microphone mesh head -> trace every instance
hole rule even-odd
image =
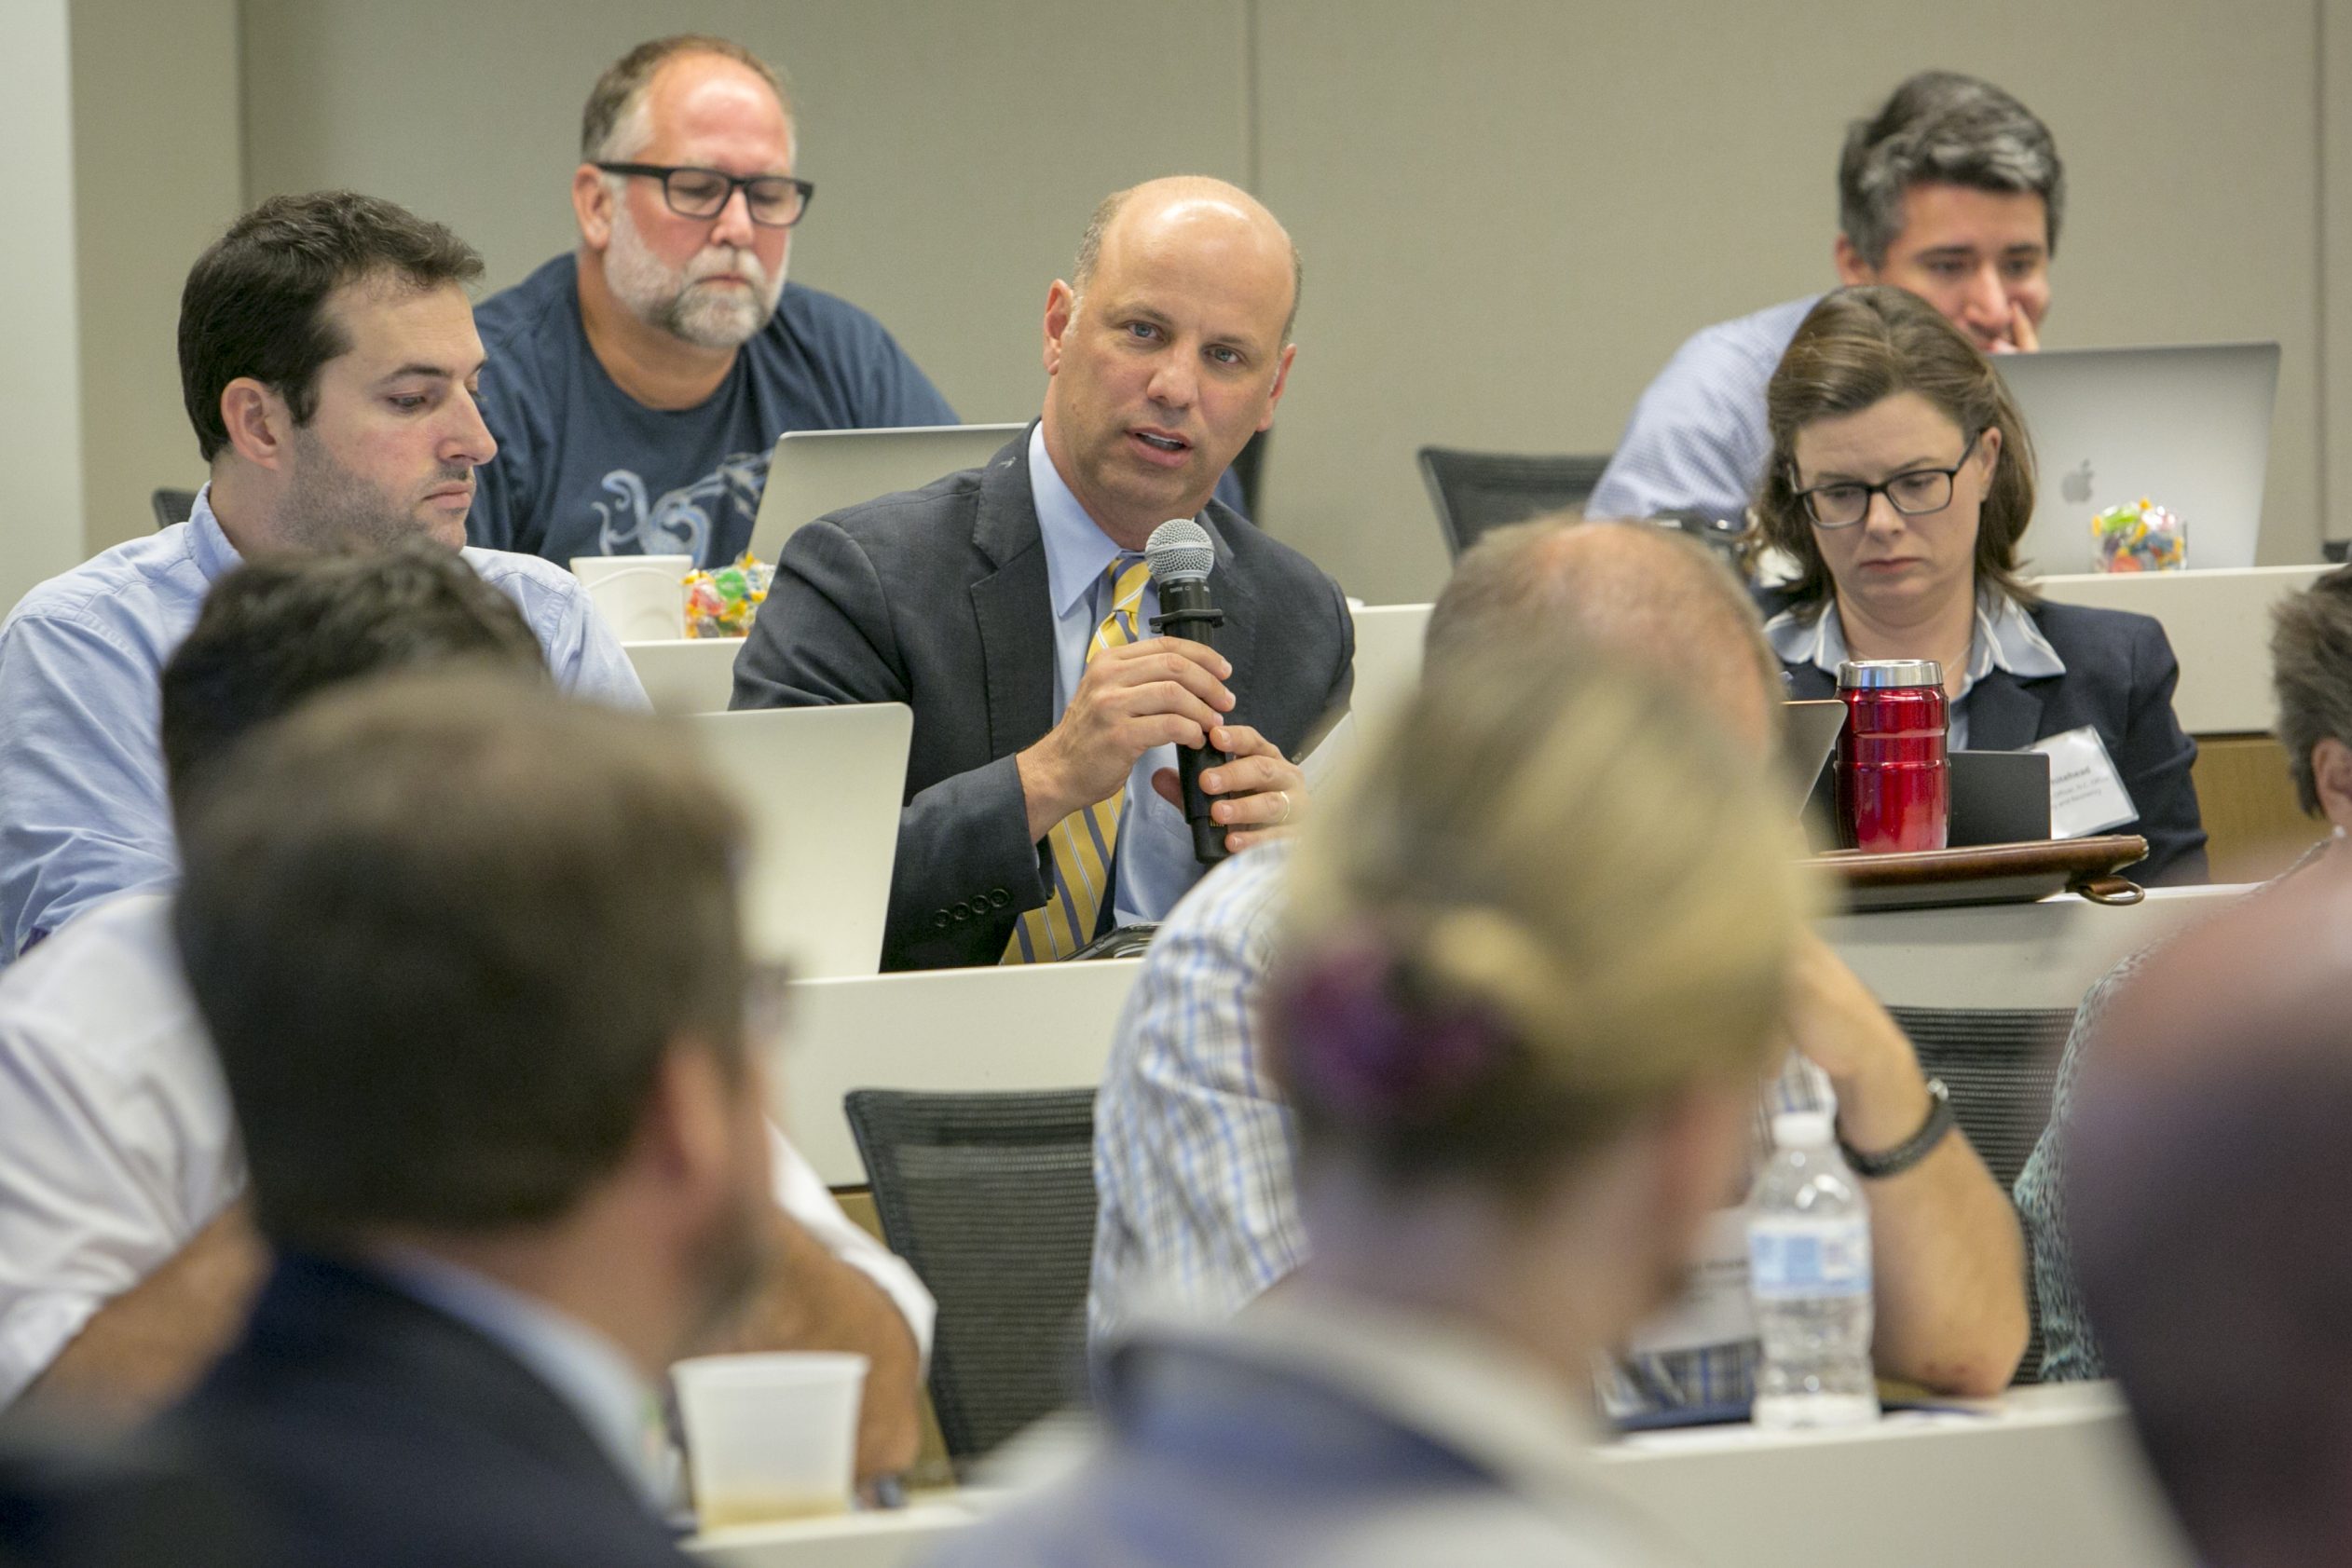
[[[1147,540],[1146,554],[1151,576],[1155,582],[1205,581],[1214,564],[1213,543],[1206,530],[1193,518],[1166,521],[1155,528]]]

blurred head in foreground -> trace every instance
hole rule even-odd
[[[655,720],[571,702],[539,683],[477,673],[396,676],[323,697],[248,738],[205,776],[180,811],[185,879],[174,919],[189,981],[215,1043],[245,1143],[257,1224],[280,1248],[349,1255],[407,1246],[565,1298],[556,1302],[608,1331],[650,1375],[756,1280],[767,1199],[766,1141],[744,1014],[745,976],[732,868],[742,850],[737,817],[669,729]],[[626,1269],[579,1267],[591,1258],[629,1260]]]
[[[2109,1371],[2122,1382],[2155,1470],[2205,1561],[2230,1568],[2265,1568],[2352,1561],[2352,875],[2332,852],[2159,951],[2118,998],[2076,1091],[2065,1195],[2077,1278]]]
[[[1730,1182],[1779,1020],[1803,905],[1782,793],[1765,782],[1760,747],[1738,743],[1688,695],[1551,636],[1447,648],[1435,627],[1423,687],[1301,844],[1267,1016],[1275,1064],[1299,1126],[1302,1208],[1314,1250],[1301,1275],[1471,1317],[1513,1338],[1568,1374],[1668,1293],[1685,1267],[1695,1230]]]

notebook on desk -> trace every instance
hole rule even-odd
[[[2243,567],[2254,566],[2281,349],[2276,342],[2054,350],[1996,357],[1993,361],[2018,406],[2035,450],[2037,506],[2017,552],[2032,576],[2099,570],[2091,520],[2102,511],[2149,498],[2184,520],[2188,567]]]
[[[1005,444],[1027,428],[1022,423],[786,432],[775,444],[752,535],[751,551],[759,561],[774,562],[793,531],[810,521],[885,495],[917,489],[956,470],[984,467]]]
[[[703,714],[687,719],[707,759],[751,826],[752,851],[743,887],[745,942],[754,958],[787,962],[799,979],[872,975],[879,971],[911,733],[911,709],[894,703]]]

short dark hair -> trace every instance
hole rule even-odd
[[[789,91],[779,72],[748,48],[724,37],[701,34],[682,34],[647,41],[629,50],[600,75],[583,107],[580,156],[587,163],[634,155],[637,148],[615,144],[614,137],[663,65],[676,58],[699,53],[729,60],[758,75],[773,90],[797,140],[797,118]]]
[[[372,674],[463,661],[545,675],[544,652],[515,604],[479,577],[458,552],[430,539],[410,537],[380,549],[256,555],[219,579],[210,592],[194,627],[162,668],[160,680],[161,745],[175,803],[185,803],[200,773],[250,730],[288,712],[315,693]]]
[[[731,1073],[746,1070],[744,961],[733,875],[745,844],[738,815],[668,721],[596,707],[514,677],[444,672],[372,680],[317,700],[240,742],[185,815],[174,933],[242,1132],[258,1225],[273,1240],[335,1248],[397,1227],[460,1234],[546,1222],[567,1213],[624,1158],[664,1054],[685,1043],[709,1049]]]
[[[2056,253],[2065,198],[2064,170],[2048,128],[2011,94],[1980,79],[1949,71],[1929,71],[1915,75],[1898,87],[1874,116],[1852,122],[1839,165],[1839,229],[1869,266],[1880,267],[1901,229],[1904,193],[1917,184],[1945,184],[1993,192],[2039,195],[2044,201],[2048,252]]]
[[[322,307],[335,290],[358,281],[383,280],[413,292],[477,282],[484,272],[480,255],[444,225],[419,218],[390,202],[344,190],[271,197],[242,216],[195,263],[185,284],[178,327],[178,348],[185,402],[206,462],[230,443],[220,403],[229,382],[252,376],[283,396],[298,426],[316,413],[316,381],[321,367],[350,348]]]
[[[2277,712],[2276,735],[2283,749],[2304,811],[2316,815],[2321,812],[2311,753],[2320,740],[2333,738],[2352,747],[2352,567],[2342,567],[2319,577],[2308,589],[2275,606],[2270,646]]]
[[[1834,585],[1795,482],[1794,443],[1800,429],[1819,420],[1858,413],[1903,391],[1918,393],[1970,437],[1990,427],[2002,432],[1998,462],[1982,504],[1973,563],[1977,588],[1991,586],[2028,607],[2041,602],[2019,575],[2017,548],[2035,509],[2036,464],[2027,426],[1999,375],[1967,337],[1922,298],[1896,286],[1868,285],[1833,291],[1807,313],[1767,386],[1766,400],[1771,449],[1755,508],[1763,539],[1794,557],[1800,572],[1786,593],[1801,617],[1816,614],[1831,601]]]

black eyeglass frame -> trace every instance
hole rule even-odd
[[[665,205],[677,215],[703,221],[718,219],[739,190],[744,191],[747,214],[757,226],[789,229],[804,218],[815,188],[810,181],[788,175],[733,176],[722,170],[698,166],[665,166],[634,162],[595,162],[591,165],[603,172],[656,179],[660,182]],[[759,219],[753,205],[751,186],[776,184],[795,188],[800,206],[789,221],[779,223]],[[725,183],[726,188],[716,206],[705,211],[692,211],[681,204],[671,184],[672,177],[681,174],[700,175]]]
[[[1867,522],[1872,497],[1884,496],[1893,511],[1903,516],[1931,515],[1950,506],[1958,473],[1968,465],[1978,443],[1990,426],[1980,428],[1966,444],[1958,461],[1948,468],[1918,468],[1904,470],[1872,485],[1853,480],[1839,480],[1804,489],[1794,489],[1796,475],[1793,465],[1789,475],[1796,498],[1801,502],[1812,525],[1826,530],[1839,530],[1861,525]],[[1865,492],[1860,513],[1848,522],[1825,522],[1819,514],[1816,498],[1823,490],[1857,488]],[[1932,506],[1905,507],[1893,494],[1894,485],[1930,475],[1941,476],[1946,483],[1941,499]]]

